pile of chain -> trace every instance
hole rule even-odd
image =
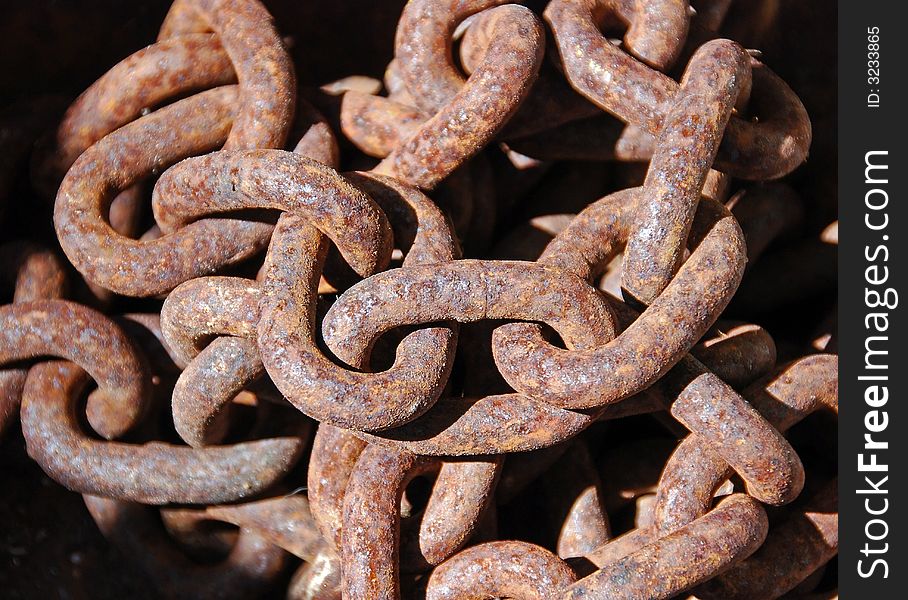
[[[805,204],[781,179],[807,160],[811,123],[796,93],[752,52],[727,37],[755,44],[772,28],[776,2],[657,0],[552,0],[533,9],[496,0],[411,0],[402,12],[384,82],[357,75],[317,88],[298,84],[291,59],[271,17],[257,0],[175,0],[155,42],[114,66],[79,97],[30,158],[31,180],[53,203],[55,239],[4,242],[0,262],[14,295],[0,310],[0,396],[4,428],[20,420],[28,453],[53,480],[80,494],[102,534],[147,572],[163,597],[242,598],[270,593],[295,598],[719,598],[834,597],[823,570],[837,552],[836,464],[828,443],[837,409],[834,313],[820,325],[813,344],[779,346],[767,330],[751,321],[828,288],[837,232],[834,222],[820,235],[804,234]]]

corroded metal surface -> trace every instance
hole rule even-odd
[[[113,322],[102,314],[78,304],[62,300],[36,300],[31,302],[13,304],[0,309],[0,363],[36,358],[49,355],[67,359],[84,368],[99,384],[98,389],[92,393],[87,408],[88,419],[97,432],[108,438],[120,437],[141,420],[149,399],[150,384],[146,366],[130,340]]]
[[[604,38],[596,25],[590,0],[554,0],[547,5],[544,15],[553,31],[565,72],[574,88],[588,99],[626,122],[640,125],[655,135],[661,131],[668,107],[678,93],[679,84],[667,76],[635,59]],[[758,124],[735,118],[731,120],[717,158],[721,169],[733,175],[749,179],[771,179],[785,175],[805,160],[811,137],[811,127],[806,111],[798,98],[785,83],[763,65],[752,61],[754,83],[750,106],[763,116]],[[620,81],[622,85],[609,85],[613,81]]]
[[[430,578],[426,598],[434,600],[461,600],[494,597],[536,598],[543,599],[559,597],[557,591],[575,582],[576,576],[567,564],[543,548],[519,541],[501,541],[477,545],[458,554],[435,570]]]
[[[364,449],[357,461],[348,483],[344,499],[342,532],[343,586],[345,596],[351,598],[394,597],[399,595],[399,568],[402,536],[399,512],[402,495],[407,484],[413,477],[438,467],[438,460],[371,445]],[[443,463],[428,504],[425,510],[418,540],[419,552],[427,565],[437,564],[455,552],[470,536],[492,494],[501,460],[476,460]]]
[[[61,260],[50,250],[38,244],[25,241],[13,241],[0,245],[0,276],[3,286],[13,290],[12,299],[14,303],[28,302],[34,300],[63,298],[67,293],[68,283],[65,268]],[[8,368],[0,370],[0,436],[17,416],[28,371],[23,368]]]
[[[348,64],[318,47],[326,35],[341,39],[351,59],[377,50],[345,33],[347,23],[328,9],[316,22],[289,24],[278,2],[275,21],[258,0],[175,0],[154,42],[110,67],[49,125],[47,100],[0,112],[0,125],[21,118],[16,132],[0,127],[0,204],[0,226],[24,240],[0,244],[0,270],[7,304],[0,306],[0,429],[20,420],[27,453],[52,480],[80,494],[99,530],[163,597],[352,599],[397,598],[754,598],[833,593],[824,567],[837,553],[837,510],[827,433],[837,409],[835,355],[834,305],[827,299],[838,233],[824,181],[816,172],[775,183],[805,161],[814,130],[799,96],[751,49],[772,38],[780,3],[724,0],[553,0],[521,6],[498,0],[412,0],[402,7],[395,38],[384,40],[384,72],[337,72],[328,83],[307,72],[314,64]],[[53,217],[10,196],[32,185],[36,198],[56,196]],[[291,56],[318,56],[297,77]],[[806,442],[795,424],[809,417],[815,436]]]
[[[767,536],[768,522],[765,512],[758,502],[744,495],[734,495],[721,502],[709,513],[678,531],[646,544],[638,550],[601,568],[568,588],[562,598],[573,599],[593,596],[627,598],[669,598],[710,578],[751,555],[763,542]],[[691,553],[697,557],[690,561]]]
[[[745,260],[743,236],[736,222],[727,211],[713,203],[702,201],[698,208],[699,222],[694,233],[695,248],[664,292],[614,340],[603,346],[582,350],[560,350],[543,339],[537,326],[525,324],[509,324],[498,329],[493,340],[496,363],[505,378],[516,390],[556,405],[577,408],[600,407],[623,399],[648,387],[684,355],[706,331],[729,302],[742,276]],[[545,264],[565,269],[588,279],[601,270],[623,242],[634,220],[634,209],[639,201],[639,190],[631,189],[608,197],[590,206],[553,240],[539,260]]]
[[[276,432],[272,438],[218,447],[194,449],[157,442],[142,444],[97,441],[82,431],[73,407],[88,379],[76,366],[57,363],[35,365],[23,392],[22,421],[30,455],[55,479],[75,491],[143,503],[160,504],[175,502],[208,504],[229,501],[253,495],[275,483],[299,458],[305,442],[304,430],[297,424],[297,434]]]
[[[622,282],[624,288],[636,299],[645,304],[651,303],[664,289],[680,266],[693,217],[711,165],[715,158],[721,134],[725,129],[742,87],[749,87],[750,75],[746,52],[734,42],[714,41],[701,46],[691,59],[685,72],[680,89],[666,115],[642,190],[643,204],[639,209],[635,228],[626,245]]]

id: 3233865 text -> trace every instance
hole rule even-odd
[[[880,28],[877,26],[867,27],[867,84],[869,89],[867,96],[867,104],[868,108],[878,108],[880,103]]]

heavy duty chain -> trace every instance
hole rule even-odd
[[[730,36],[756,43],[774,26],[778,2],[655,0],[552,0],[527,7],[498,0],[409,0],[400,17],[383,83],[361,75],[316,88],[304,72],[298,81],[279,27],[258,0],[175,0],[154,43],[115,65],[75,100],[31,158],[30,182],[38,193],[54,197],[53,237],[0,244],[0,275],[12,294],[0,313],[0,433],[19,417],[28,453],[53,480],[80,494],[102,534],[145,572],[163,597],[246,598],[277,592],[291,598],[563,598],[777,598],[793,590],[833,595],[823,569],[837,553],[836,466],[819,432],[835,424],[815,414],[838,412],[835,330],[814,308],[828,309],[837,230],[817,231],[808,201],[781,179],[806,161],[812,123],[794,90]],[[795,319],[817,326],[805,335],[788,329]]]

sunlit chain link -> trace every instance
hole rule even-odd
[[[255,253],[266,245],[270,228],[261,224],[235,220],[199,221],[170,236],[149,240],[133,240],[118,233],[105,218],[113,196],[143,179],[188,156],[207,152],[223,144],[228,148],[281,147],[286,139],[295,104],[295,80],[291,63],[265,9],[254,0],[235,3],[190,0],[176,3],[162,28],[161,42],[122,62],[84,94],[70,110],[59,133],[59,155],[51,161],[58,172],[68,170],[58,192],[54,218],[58,236],[67,256],[89,280],[121,294],[152,295],[168,291],[183,281],[210,272]],[[141,114],[142,109],[176,95],[231,79],[231,64],[240,88],[224,87],[196,94],[133,122],[110,135],[104,135]],[[220,76],[204,82],[180,76],[185,69],[196,71],[195,59],[213,61]],[[136,70],[131,61],[151,69],[148,85],[120,86],[118,81]],[[214,30],[217,40],[205,36],[206,51],[199,51],[194,41],[186,43],[171,41]],[[123,113],[107,114],[111,106],[122,107]],[[156,88],[151,97],[144,97],[146,88]]]
[[[290,401],[315,418],[338,425],[381,428],[405,422],[426,410],[437,398],[447,379],[456,338],[449,328],[427,328],[416,331],[403,340],[394,364],[390,369],[375,374],[347,369],[330,361],[316,345],[317,334],[314,311],[318,279],[327,249],[323,236],[304,222],[285,220],[275,233],[271,252],[291,259],[272,260],[265,275],[258,333],[259,346],[266,369]],[[323,382],[323,390],[311,387],[310,382]],[[289,248],[299,249],[295,255],[288,255]],[[360,369],[368,364],[355,364]]]
[[[497,452],[536,448],[551,444],[576,434],[594,419],[572,411],[561,410],[536,403],[528,398],[512,395],[474,400],[452,400],[439,405],[424,417],[405,427],[381,432],[381,438],[418,452],[436,454]],[[594,391],[595,403],[600,403],[602,396]],[[578,240],[578,236],[573,233],[564,239]],[[690,336],[691,345],[702,332]],[[576,401],[578,395],[574,389],[571,397]],[[326,318],[326,328],[331,327],[331,320]],[[643,389],[644,385],[627,393]],[[692,311],[682,309],[688,316]],[[730,294],[731,290],[726,287],[725,292]],[[690,261],[695,260],[696,252]]]
[[[576,408],[601,406],[618,401],[649,386],[679,360],[709,328],[730,300],[742,276],[745,257],[743,236],[736,222],[727,211],[714,203],[700,201],[691,236],[692,253],[669,285],[625,331],[606,346],[584,350],[561,350],[546,342],[535,326],[519,324],[506,325],[495,331],[494,346],[496,363],[507,381],[517,390],[555,405]],[[547,248],[539,261],[588,278],[600,271],[626,240],[633,228],[640,199],[640,190],[627,190],[596,203],[579,215]]]
[[[613,561],[598,562],[599,569],[568,588],[563,598],[583,598],[592,595],[623,598],[645,597],[654,599],[669,598],[713,577],[718,573],[750,556],[763,542],[767,536],[768,522],[764,509],[754,499],[742,494],[735,494],[723,500],[707,514],[673,533],[648,543],[625,556]],[[688,558],[692,552],[704,552],[702,560],[692,561]]]
[[[23,430],[30,454],[52,477],[75,491],[149,504],[225,502],[253,495],[271,486],[285,474],[298,459],[305,443],[304,428],[290,420],[282,424],[272,423],[258,429],[264,439],[202,449],[195,449],[158,442],[137,444],[99,441],[84,432],[74,412],[88,379],[86,375],[73,365],[58,363],[42,363],[32,368],[23,393],[22,414]]]
[[[749,87],[749,67],[744,50],[732,42],[714,40],[698,49],[689,63],[673,106],[666,114],[643,188],[643,204],[638,210],[637,225],[627,244],[623,266],[623,286],[632,297],[646,304],[652,302],[664,290],[680,265],[691,224],[705,181],[718,149],[719,141],[741,89]]]
[[[814,572],[837,552],[837,514],[831,509],[835,501],[834,487],[827,485],[803,508],[795,509],[778,529],[770,529],[771,542],[760,548],[758,558],[744,561],[703,588],[704,597],[776,597],[791,589]],[[654,510],[654,525],[641,527],[589,553],[586,557],[607,572],[613,564],[624,564],[634,559],[636,548],[668,539],[709,512],[716,491],[729,474],[728,466],[703,445],[699,445],[696,433],[682,442],[667,463],[660,482]],[[774,424],[783,431],[811,412],[821,409],[836,410],[836,369],[833,357],[821,356],[803,359],[753,384],[744,394],[768,415]],[[798,555],[798,560],[781,559],[782,555],[789,552]],[[688,588],[697,582],[686,581],[683,587]]]
[[[78,304],[61,300],[36,300],[29,302],[17,303],[0,308],[0,320],[3,326],[0,335],[0,362],[4,363],[46,356],[56,356],[70,360],[87,371],[98,384],[98,389],[91,393],[87,407],[88,421],[96,431],[108,439],[122,436],[139,422],[147,408],[150,392],[148,371],[144,361],[129,339],[116,324],[102,314]],[[76,420],[73,414],[68,420]]]
[[[437,89],[431,104],[427,102],[422,106],[432,117],[388,156],[378,168],[379,172],[396,175],[420,187],[431,188],[460,162],[484,146],[514,113],[535,80],[544,51],[544,35],[541,22],[528,10],[514,4],[494,9],[496,18],[487,58],[471,75],[466,84],[447,64],[448,70],[456,79],[456,85]],[[434,6],[429,2],[414,2],[407,5],[398,28],[396,53],[401,66],[411,65],[417,70],[422,61],[450,60],[450,36],[453,26],[462,18],[499,2],[477,2],[461,13],[449,5]],[[449,27],[441,36],[412,32],[411,27]],[[414,38],[448,45],[440,47],[416,48],[410,43]],[[422,76],[417,72],[411,78],[405,69],[404,78],[409,87]],[[449,14],[430,15],[434,7]]]
[[[3,285],[13,290],[12,299],[14,303],[21,303],[44,299],[57,299],[66,296],[67,282],[65,268],[59,258],[49,250],[37,244],[25,241],[13,241],[0,245],[0,277]],[[0,370],[0,436],[15,419],[18,414],[22,391],[28,371],[22,368]]]
[[[819,508],[835,506],[835,485],[817,493],[810,506],[792,516],[788,524],[771,533],[772,544],[763,548],[760,560],[743,563],[737,576],[729,576],[711,587],[716,590],[726,587],[726,596],[781,595],[802,581],[837,552],[837,512]],[[778,430],[784,432],[813,412],[823,410],[837,413],[837,359],[830,355],[819,355],[798,360],[748,387],[744,395]],[[698,444],[695,433],[681,443],[666,464],[659,486],[654,513],[656,534],[663,535],[708,510],[713,491],[727,478],[728,470],[714,453]],[[780,559],[779,552],[803,552],[804,560],[792,561]],[[799,534],[805,527],[814,528],[812,535]]]
[[[346,597],[394,597],[399,595],[397,569],[405,566],[420,571],[422,566],[436,565],[452,554],[470,538],[494,489],[501,458],[483,459],[479,457],[462,461],[443,461],[369,444],[362,452],[348,481],[343,506],[343,527],[341,534],[344,592]],[[441,467],[422,518],[419,535],[409,534],[401,526],[399,513],[402,496],[409,479]]]
[[[552,29],[566,76],[574,87],[589,100],[628,123],[638,125],[653,135],[658,135],[679,90],[678,83],[629,55],[603,37],[597,25],[597,8],[608,3],[593,0],[554,0],[546,7],[544,15]],[[772,179],[789,173],[805,159],[811,138],[811,124],[802,103],[786,84],[766,67],[754,60],[751,65],[753,72],[753,90],[750,96],[750,109],[761,116],[759,122],[751,122],[738,118],[732,118],[718,151],[717,168],[737,177],[749,179]],[[614,81],[619,81],[622,85],[610,85]]]
[[[180,286],[170,294],[162,309],[162,323],[163,333],[185,367],[175,385],[172,400],[175,427],[186,442],[195,447],[214,442],[219,434],[217,424],[224,421],[224,410],[234,396],[263,375],[264,369],[253,335],[258,318],[259,285],[251,280],[221,277],[198,278]],[[318,115],[310,113],[304,117],[313,122],[296,146],[295,153],[317,159],[326,164],[337,164],[337,146],[333,135]],[[204,348],[206,340],[216,334],[231,336],[213,340]],[[163,206],[157,201],[162,195],[156,192],[154,207]],[[272,154],[273,161],[283,157],[286,153]]]

